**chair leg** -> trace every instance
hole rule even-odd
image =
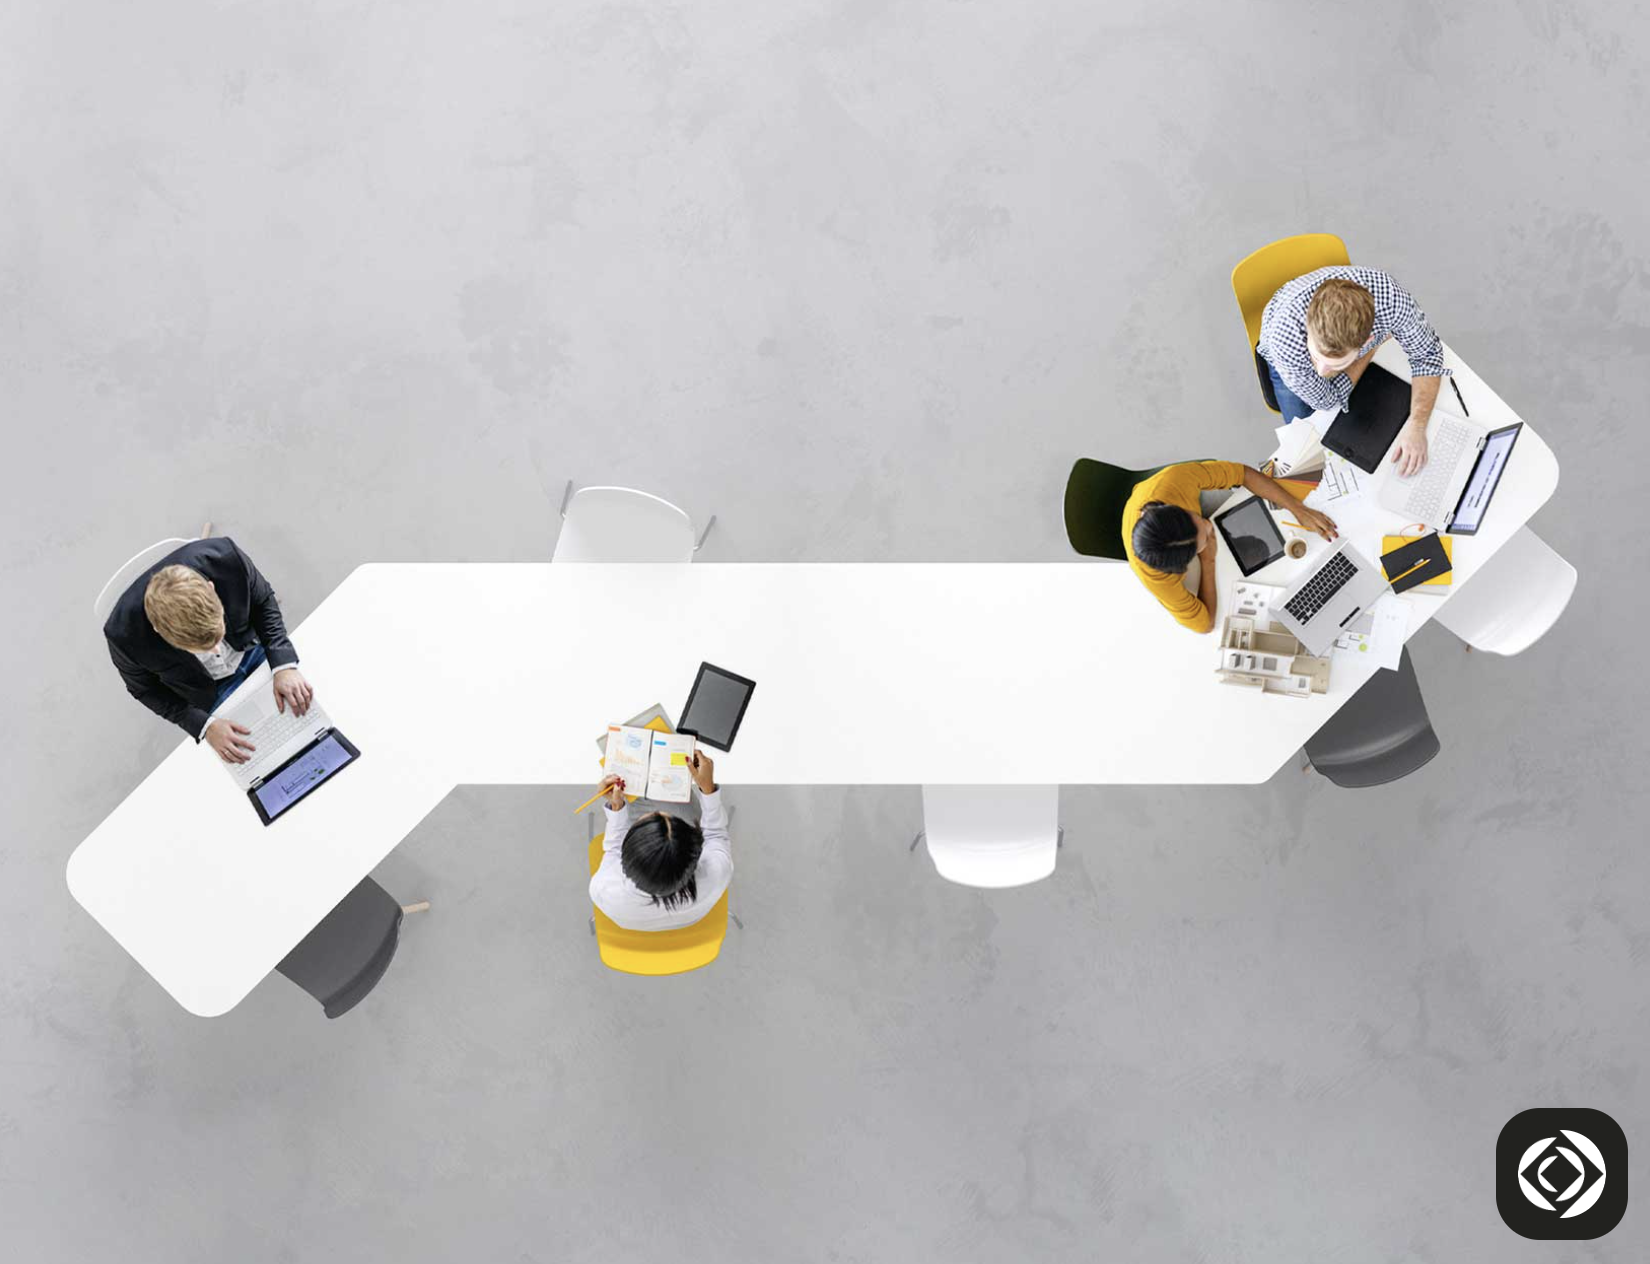
[[[564,489],[564,494],[559,509],[559,516],[565,520],[567,507],[574,490],[574,485],[573,480],[569,479]]]
[[[915,836],[908,849],[909,852],[914,852],[919,844],[925,837],[925,830],[920,830]]]
[[[737,914],[733,913],[730,908],[729,915],[731,919],[742,932],[744,928],[744,924]]]
[[[589,920],[589,933],[593,938],[596,934],[595,916],[593,913]]]
[[[1063,847],[1064,830],[1063,826],[1057,826],[1057,850],[1062,849]]]
[[[205,539],[210,538],[213,532],[213,524],[211,520],[207,520],[203,525],[200,532],[199,539]]]
[[[428,911],[431,906],[429,901],[425,900],[409,904],[402,905],[401,909],[404,915],[408,915]]]
[[[693,552],[697,553],[703,545],[706,539],[710,533],[716,522],[716,517],[713,513],[710,518],[694,546]]]

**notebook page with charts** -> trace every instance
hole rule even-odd
[[[638,727],[609,725],[603,764],[604,774],[617,776],[637,794],[647,783],[649,767],[651,738],[655,735],[652,730]]]
[[[696,738],[691,735],[653,732],[652,737],[652,750],[647,781],[647,798],[659,802],[687,803],[691,797],[691,762],[695,749]]]
[[[619,776],[624,780],[628,797],[640,795],[658,802],[687,803],[691,797],[691,759],[696,747],[694,737],[629,726],[613,725],[609,727],[603,767],[605,773]]]

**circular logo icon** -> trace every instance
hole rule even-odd
[[[1559,1136],[1540,1139],[1526,1149],[1518,1165],[1518,1178],[1521,1191],[1529,1202],[1547,1211],[1557,1211],[1564,1220],[1582,1215],[1594,1206],[1603,1195],[1607,1175],[1605,1157],[1597,1145],[1582,1133],[1566,1129]]]

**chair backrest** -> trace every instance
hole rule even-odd
[[[398,902],[369,877],[362,880],[275,968],[319,1002],[329,1019],[337,1018],[358,1004],[383,977],[396,951],[403,912]]]
[[[1563,613],[1575,591],[1578,577],[1575,568],[1526,526],[1517,533],[1441,607],[1435,619],[1474,648],[1505,655],[1519,654],[1545,635]]]
[[[589,487],[578,490],[569,500],[552,559],[556,562],[686,562],[692,559],[695,546],[690,517],[678,507],[652,494],[621,487]]]
[[[1137,483],[1166,467],[1160,466],[1142,470],[1131,470],[1101,461],[1081,457],[1073,464],[1065,491],[1064,514],[1067,535],[1072,548],[1080,554],[1117,560],[1127,560],[1121,529],[1124,508]]]
[[[1046,878],[1055,870],[1059,835],[1058,814],[1059,786],[977,785],[922,786],[924,826],[927,849],[940,876],[966,886],[995,888],[1019,886]]]
[[[706,966],[717,958],[727,933],[729,892],[725,891],[700,920],[686,927],[657,931],[639,931],[620,927],[598,908],[593,909],[598,952],[603,964],[616,971],[645,976],[662,976],[683,973]],[[590,843],[588,857],[590,873],[593,877],[602,863],[604,835],[599,835]]]
[[[93,602],[93,615],[100,628],[105,623],[114,605],[134,580],[171,552],[192,541],[184,538],[168,538],[160,541],[140,551],[118,568],[99,592]]]
[[[1255,361],[1263,397],[1274,412],[1279,411],[1265,365],[1256,352],[1264,307],[1279,288],[1289,281],[1323,267],[1348,265],[1350,261],[1344,241],[1334,234],[1314,233],[1285,238],[1257,249],[1238,263],[1232,271],[1232,285],[1246,330],[1248,351]]]
[[[1407,647],[1396,671],[1379,670],[1305,745],[1312,766],[1338,786],[1349,788],[1371,787],[1394,781],[1419,769],[1437,755],[1442,746],[1431,724]]]

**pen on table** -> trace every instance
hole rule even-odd
[[[587,800],[574,810],[574,814],[581,813],[597,800],[608,793],[608,788],[601,788]],[[623,785],[622,780],[619,785],[622,790]]]
[[[1449,379],[1452,389],[1456,395],[1462,409],[1464,415],[1470,417],[1470,413],[1468,411],[1458,386],[1456,383],[1453,374]]]

